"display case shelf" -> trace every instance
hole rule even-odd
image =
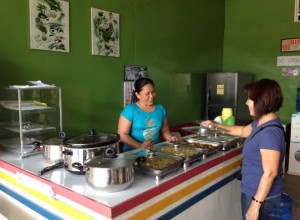
[[[61,88],[52,86],[50,87],[24,87],[20,88],[16,87],[3,88],[3,92],[1,92],[0,99],[0,137],[1,147],[10,150],[19,151],[22,157],[29,156],[29,155],[39,153],[41,149],[37,149],[36,146],[31,144],[33,140],[36,142],[41,142],[45,139],[49,138],[56,137],[58,132],[62,131],[62,111],[61,92]]]

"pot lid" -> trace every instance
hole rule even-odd
[[[63,145],[63,140],[58,138],[51,138],[47,139],[43,141],[42,140],[42,145]]]
[[[101,168],[113,168],[111,169],[127,167],[133,165],[133,161],[124,157],[119,157],[115,154],[115,150],[113,148],[109,148],[107,149],[106,149],[105,153],[106,154],[93,157],[85,161],[85,163],[88,167]]]
[[[72,147],[77,148],[86,148],[104,146],[114,144],[118,142],[120,138],[118,134],[106,133],[96,133],[96,131],[94,130],[90,130],[89,133],[76,136],[66,140],[66,144]]]

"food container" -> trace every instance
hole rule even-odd
[[[104,155],[97,156],[89,159],[85,161],[86,171],[86,180],[89,185],[94,189],[106,192],[115,192],[123,190],[129,187],[133,183],[134,177],[134,170],[133,166],[134,160],[131,160],[124,157],[119,157],[117,156],[114,148],[107,148]]]
[[[174,156],[182,157],[183,159],[183,167],[186,168],[190,166],[193,162],[197,161],[201,161],[203,157],[204,151],[205,150],[188,147],[182,144],[178,143],[165,143],[167,144],[163,144],[155,145],[152,149],[153,151]]]
[[[221,147],[221,144],[219,142],[215,142],[200,140],[196,138],[188,138],[184,140],[185,144],[189,147],[200,149],[202,149],[204,153],[203,152],[203,156],[204,158],[210,155],[219,151]]]
[[[141,162],[143,163],[136,164],[134,167],[136,170],[156,177],[156,180],[160,180],[168,174],[174,172],[178,171],[181,167],[183,160],[183,158],[178,156],[168,155],[170,154],[164,154],[157,152],[143,150],[139,150],[139,151],[124,153],[125,157],[136,160],[140,158],[140,157],[144,157],[145,159]]]
[[[193,139],[201,141],[205,141],[219,143],[221,146],[220,150],[225,151],[226,151],[232,148],[239,147],[241,146],[244,141],[244,139],[239,137],[232,136],[225,134],[224,135],[220,134],[216,136],[204,135],[200,136],[196,136],[191,139]]]
[[[66,140],[62,151],[65,169],[71,172],[79,174],[85,174],[86,168],[84,162],[87,160],[96,156],[103,155],[106,149],[111,148],[117,150],[119,141],[120,138],[118,134],[100,133],[96,133],[96,130],[91,130],[89,133],[74,137]]]
[[[42,152],[43,158],[44,158],[46,163],[52,164],[60,162],[63,158],[62,153],[62,149],[64,145],[63,140],[58,138],[50,138],[52,139],[48,139],[42,142]]]
[[[43,141],[39,144],[42,146],[42,153],[43,157],[47,163],[53,164],[61,162],[63,160],[62,149],[64,145],[64,141],[66,137],[66,134],[62,131],[61,131],[58,136],[58,138],[50,138]]]

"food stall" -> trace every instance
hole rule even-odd
[[[48,165],[40,153],[26,158],[21,158],[8,151],[1,150],[0,171],[0,205],[0,212],[9,219],[14,219],[22,217],[22,219],[42,218],[49,219],[172,219],[198,218],[201,214],[201,219],[224,219],[224,215],[228,219],[240,219],[241,215],[240,206],[240,182],[236,178],[240,168],[242,147],[238,143],[236,146],[217,151],[178,169],[159,177],[135,170],[133,183],[127,188],[116,192],[106,192],[93,188],[87,183],[86,175],[76,173],[64,168],[60,168],[47,172],[42,176],[38,173]]]

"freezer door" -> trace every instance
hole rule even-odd
[[[207,76],[207,105],[211,107],[229,106],[228,107],[236,106],[237,96],[237,73],[208,73]]]

